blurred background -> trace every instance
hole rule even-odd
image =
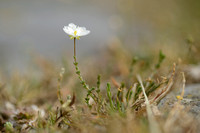
[[[142,50],[149,51],[150,48],[153,51],[161,49],[173,59],[175,56],[185,58],[184,56],[189,50],[196,52],[197,47],[199,47],[200,24],[200,0],[155,0],[153,1],[145,0],[64,0],[0,0],[0,68],[7,72],[10,72],[14,70],[25,71],[30,65],[34,56],[40,56],[58,63],[60,62],[62,57],[72,59],[73,53],[73,41],[63,32],[62,28],[72,22],[80,26],[84,26],[92,32],[87,37],[83,37],[77,43],[78,58],[96,55],[114,43],[120,44],[131,53],[137,52]],[[193,58],[198,58],[198,56],[192,56]]]
[[[160,126],[162,125],[162,131],[171,132],[170,128],[175,132],[194,132],[190,129],[198,130],[200,109],[200,70],[200,0],[0,0],[0,132],[4,130],[8,126],[16,129],[17,132],[24,132],[20,129],[26,129],[34,132],[37,131],[51,132],[51,129],[57,132],[59,128],[69,131],[86,132],[93,128],[90,132],[100,131],[101,132],[123,132],[138,131],[143,133],[148,132],[148,122],[146,118],[143,101],[142,90],[138,83],[137,74],[141,75],[150,102],[163,98],[158,107],[151,106]],[[73,64],[73,42],[63,30],[62,29],[70,23],[85,27],[92,32],[77,41],[77,59],[80,70],[75,70]],[[89,94],[93,93],[97,94],[97,101],[91,100]],[[175,104],[178,98],[183,103],[180,107]],[[46,116],[40,119],[40,110],[41,108]],[[186,87],[184,77],[182,72],[185,72],[186,82]],[[164,98],[170,88],[172,91]],[[82,77],[75,75],[81,73]],[[188,112],[194,113],[192,117]],[[85,81],[89,87],[86,88]],[[96,100],[96,95],[92,95]],[[30,113],[34,110],[35,114]],[[110,83],[111,87],[106,83]],[[181,90],[185,87],[185,91]],[[185,93],[182,99],[183,92]],[[88,107],[85,105],[89,103]]]

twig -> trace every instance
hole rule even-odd
[[[181,95],[176,96],[178,100],[178,102],[179,104],[182,99],[183,99],[185,87],[186,80],[185,77],[184,72],[182,72],[183,81],[183,85]]]
[[[143,94],[144,94],[146,107],[148,119],[149,120],[150,130],[151,133],[161,133],[161,131],[157,122],[156,121],[154,115],[153,117],[153,112],[152,112],[148,98],[145,92],[145,91],[142,81],[141,77],[138,75],[137,74],[137,78],[142,88]]]

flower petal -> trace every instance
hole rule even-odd
[[[74,33],[72,28],[70,28],[66,26],[65,25],[63,29],[67,34],[71,35],[75,35],[72,33]]]
[[[72,23],[71,23],[67,26],[73,29],[74,31],[77,27],[77,25],[76,25]]]
[[[77,30],[77,35],[79,36],[83,36],[89,34],[90,32],[88,29],[87,31],[85,27],[78,27]]]

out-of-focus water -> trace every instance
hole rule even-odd
[[[77,50],[80,57],[86,53],[90,54],[89,53],[93,50],[106,45],[106,41],[114,34],[111,29],[108,21],[111,14],[105,12],[101,8],[96,5],[85,3],[83,2],[78,4],[78,1],[68,0],[67,2],[60,0],[1,0],[0,3],[0,67],[9,70],[15,69],[19,69],[23,70],[26,66],[27,62],[29,62],[30,58],[33,53],[40,55],[53,60],[58,60],[65,51],[67,55],[73,56],[73,42],[62,30],[63,26],[67,25],[72,22],[80,26],[84,26],[92,32],[87,37],[82,37],[80,41],[77,41]]]

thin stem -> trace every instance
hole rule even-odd
[[[137,74],[137,78],[142,88],[143,94],[144,94],[146,107],[147,115],[149,121],[150,127],[150,133],[161,133],[161,131],[157,122],[155,118],[151,109],[149,101],[145,91],[144,85],[143,85],[141,77],[138,75]]]
[[[81,75],[80,71],[78,67],[78,62],[76,60],[76,38],[74,38],[74,63],[76,71],[76,73],[78,76],[83,87],[84,88],[88,91],[90,91],[91,90],[84,80],[83,79]],[[90,95],[96,103],[98,103],[98,99],[96,95],[92,92],[88,95]]]
[[[74,38],[74,58],[75,56],[76,57],[76,38]],[[75,59],[75,63],[76,62],[76,58]]]
[[[81,73],[78,67],[78,61],[77,63],[76,58],[74,55],[74,65],[76,70],[76,74],[77,74],[81,83],[83,87],[84,88],[88,91],[89,91],[91,90],[81,75]],[[95,96],[94,92],[91,91],[91,93],[89,94],[93,99],[97,104],[97,99],[98,101],[96,94]]]

